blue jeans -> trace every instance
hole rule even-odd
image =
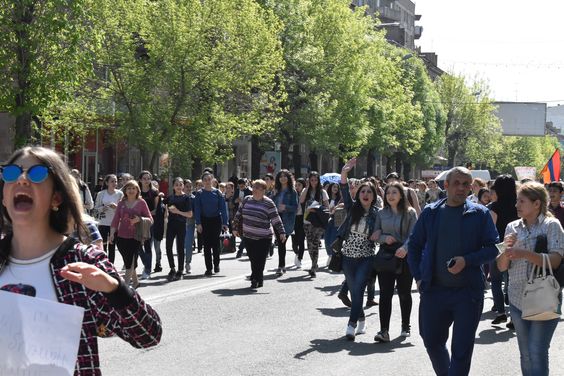
[[[151,245],[152,247],[153,229],[153,225],[151,225],[150,230],[151,238],[146,240],[144,243],[142,248],[141,248],[139,256],[144,266],[144,271],[146,274],[150,274],[152,270],[152,250]]]
[[[349,324],[356,327],[356,324],[359,319],[364,320],[365,316],[363,308],[363,298],[366,285],[372,271],[374,263],[374,256],[367,257],[355,258],[348,257],[343,255],[342,267],[351,295],[351,309],[350,313]]]
[[[194,238],[195,228],[195,224],[193,221],[193,223],[189,225],[187,223],[186,228],[186,232],[184,248],[185,254],[185,263],[190,264],[192,260],[192,253]]]
[[[510,309],[511,317],[515,327],[520,353],[521,368],[523,376],[542,376],[549,375],[549,348],[552,337],[558,323],[559,319],[555,319],[546,321],[535,321],[523,320],[521,317],[522,312],[514,306],[510,304]]]
[[[470,368],[476,331],[479,323],[483,308],[483,291],[474,291],[469,288],[432,287],[420,293],[419,319],[420,333],[435,372],[439,376],[457,376],[468,375]],[[451,357],[446,347],[446,343],[449,335],[449,329],[454,323],[451,345]]]
[[[367,283],[366,289],[367,295],[367,300],[370,301],[375,299],[375,284],[376,278],[371,278],[371,276],[369,276]],[[349,291],[349,290],[346,279],[343,282],[339,291],[339,294],[348,295]]]

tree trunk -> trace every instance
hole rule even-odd
[[[251,158],[251,179],[257,179],[260,175],[260,163],[263,152],[260,148],[259,142],[259,138],[253,135],[251,138],[252,149]]]
[[[300,146],[299,142],[295,142],[293,146],[293,159],[292,161],[294,172],[296,179],[302,177],[301,168],[301,159]]]
[[[374,173],[374,154],[373,149],[369,148],[367,151],[366,160],[367,171],[367,175],[368,177],[376,175]]]
[[[194,158],[193,163],[192,176],[193,176],[195,180],[200,179],[200,176],[201,178],[203,168],[202,167],[202,162],[200,158]]]
[[[386,175],[390,174],[392,171],[392,158],[391,156],[387,156],[386,159]],[[386,176],[381,177],[384,179],[385,177]]]
[[[456,152],[456,148],[448,148],[448,165],[449,167],[453,167],[455,166]]]
[[[312,150],[309,155],[310,163],[310,171],[318,171],[318,157],[315,151]]]
[[[412,164],[411,163],[407,161],[403,161],[404,173],[405,179],[406,181],[412,178],[413,176],[412,168]]]
[[[289,156],[289,144],[284,140],[281,144],[280,148],[281,154],[281,169],[288,169],[289,165],[288,154]]]
[[[396,171],[401,178],[402,175],[402,164],[401,153],[397,152],[394,154],[395,162],[395,173]]]

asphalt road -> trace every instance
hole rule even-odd
[[[263,288],[254,291],[249,288],[250,283],[245,277],[250,274],[250,265],[246,256],[236,260],[233,254],[222,254],[221,272],[208,279],[203,276],[204,262],[202,254],[194,254],[192,265],[193,273],[180,281],[166,283],[167,268],[144,283],[139,292],[157,311],[161,317],[164,330],[161,343],[155,348],[143,350],[133,348],[119,338],[100,339],[100,352],[103,374],[108,375],[316,375],[322,376],[355,374],[360,375],[434,375],[421,339],[418,334],[417,314],[419,298],[417,291],[413,291],[412,336],[403,340],[399,335],[401,330],[399,303],[395,295],[390,332],[392,340],[389,344],[374,343],[373,337],[379,329],[378,306],[367,310],[368,334],[357,336],[355,342],[347,341],[344,337],[349,312],[336,296],[344,276],[328,272],[324,267],[313,280],[304,271],[293,267],[294,254],[290,251],[286,258],[287,265],[292,266],[284,276],[276,279],[274,272],[278,262],[277,254],[267,261],[267,274]],[[520,375],[519,355],[515,333],[502,326],[495,327],[490,324],[494,316],[491,312],[485,312],[477,332],[471,375]],[[556,330],[550,353],[551,375],[564,375],[564,331],[562,323]],[[484,311],[492,307],[491,295],[487,294]],[[308,267],[309,255],[304,256],[304,270]],[[319,265],[325,265],[324,250]]]

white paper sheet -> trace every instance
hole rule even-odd
[[[73,375],[75,366],[84,312],[83,308],[4,291],[0,291],[0,355],[0,375],[5,376],[19,375],[34,376],[48,376]]]

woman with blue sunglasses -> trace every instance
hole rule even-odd
[[[162,330],[159,316],[135,291],[126,285],[103,251],[91,246],[87,246],[67,235],[79,228],[79,238],[88,233],[82,221],[82,205],[78,190],[67,166],[56,152],[42,147],[26,147],[16,151],[0,169],[2,176],[0,183],[0,228],[7,230],[7,234],[0,242],[0,290],[25,293],[33,292],[35,297],[61,303],[80,306],[85,309],[74,375],[96,375],[101,374],[97,350],[97,337],[115,333],[137,348],[154,346],[160,341]]]

